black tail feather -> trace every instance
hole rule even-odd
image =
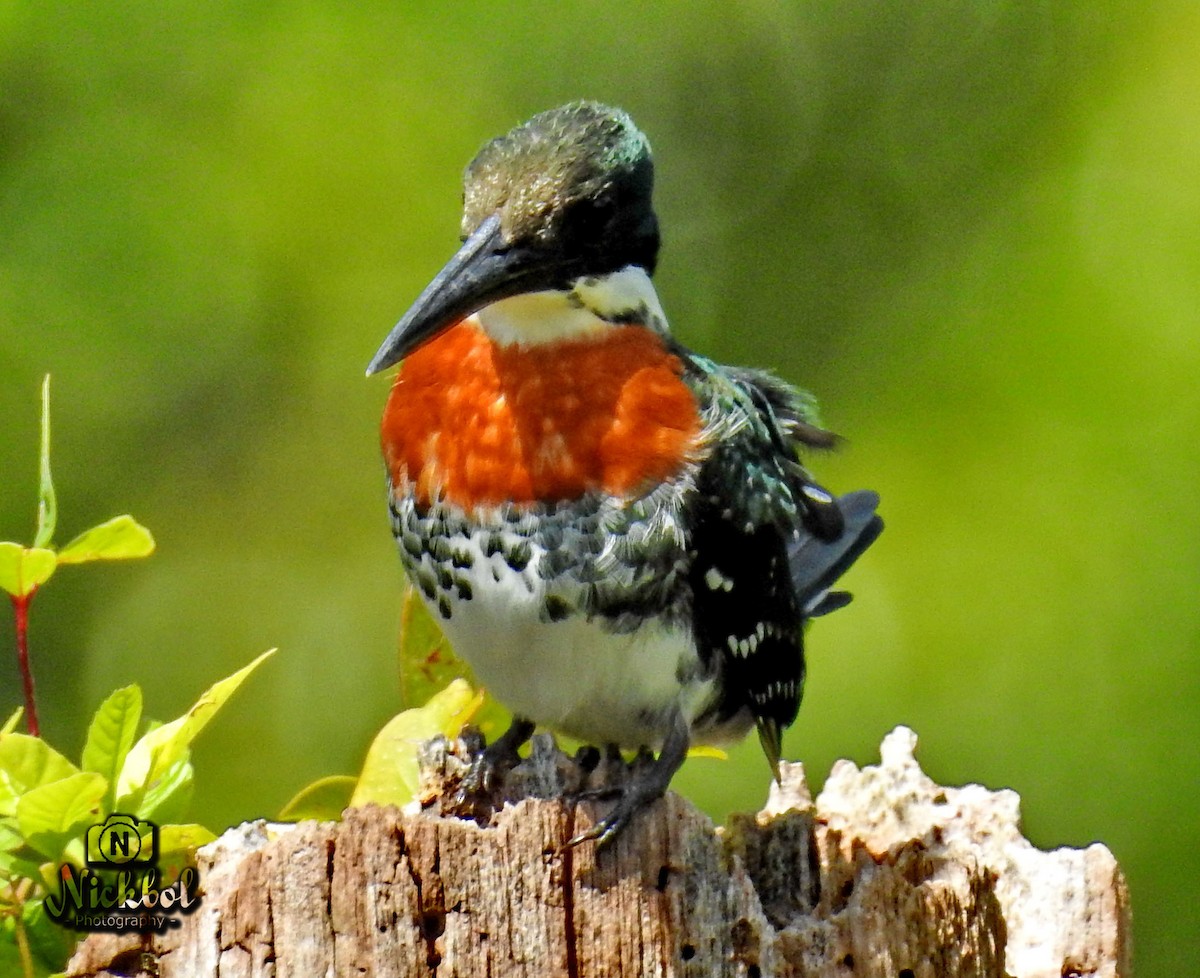
[[[824,594],[874,541],[883,530],[883,522],[876,512],[880,500],[877,493],[862,489],[837,498],[835,502],[844,522],[843,532],[833,541],[825,541],[814,535],[805,534],[788,544],[788,555],[794,584],[800,605],[809,617],[829,612],[845,604],[848,599]]]

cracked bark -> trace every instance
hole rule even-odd
[[[431,746],[425,759],[426,803],[419,813],[375,808],[348,810],[342,823],[248,824],[232,830],[198,854],[203,903],[179,928],[160,935],[94,935],[81,944],[67,972],[76,978],[156,975],[166,978],[545,976],[716,976],[822,978],[939,978],[943,976],[1124,978],[1130,974],[1130,918],[1126,884],[1112,855],[1102,846],[1040,853],[1020,836],[1017,795],[979,787],[941,788],[926,777],[912,757],[916,736],[900,727],[884,740],[881,765],[863,768],[839,761],[814,805],[799,765],[788,765],[762,813],[736,817],[720,832],[684,799],[670,793],[599,857],[591,843],[564,853],[559,846],[605,810],[603,801],[571,806],[563,792],[625,776],[611,761],[588,773],[541,738],[503,787],[507,802],[486,827],[438,813],[439,800],[461,774],[462,759],[444,744]]]

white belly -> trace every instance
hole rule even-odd
[[[477,536],[473,539],[474,563],[464,574],[471,585],[469,600],[449,593],[449,619],[439,613],[437,599],[426,602],[457,653],[470,664],[482,684],[513,713],[592,744],[615,744],[630,749],[645,746],[658,750],[677,709],[689,723],[712,701],[713,679],[702,677],[692,637],[682,629],[651,620],[633,631],[615,632],[577,612],[558,621],[546,620],[546,598],[565,583],[550,585],[536,572],[542,555],[535,546],[529,565],[521,572],[513,571],[500,554],[484,555]],[[570,591],[561,594],[569,603]]]

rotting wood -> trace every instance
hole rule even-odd
[[[533,753],[505,781],[506,803],[485,828],[437,810],[462,773],[463,759],[443,742],[426,750],[423,811],[369,808],[348,811],[342,823],[248,824],[232,830],[198,854],[204,902],[178,929],[150,937],[94,935],[82,943],[67,973],[75,978],[156,974],[164,978],[242,978],[518,976],[741,976],[745,978],[940,978],[944,976],[1124,978],[1130,974],[1130,910],[1125,882],[1115,860],[1103,845],[1041,853],[1020,836],[1017,795],[981,787],[943,788],[930,781],[913,758],[917,737],[903,726],[885,738],[878,767],[838,762],[814,804],[799,764],[786,766],[762,813],[736,817],[721,831],[680,796],[669,794],[599,857],[591,843],[563,852],[562,843],[604,811],[604,802],[564,802],[563,794],[625,775],[610,758],[591,771],[558,752],[548,737],[535,738]]]

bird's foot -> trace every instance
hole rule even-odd
[[[626,761],[620,749],[616,745],[610,744],[602,750],[593,746],[584,746],[577,752],[575,760],[581,776],[581,785],[586,784],[566,793],[569,800],[577,804],[584,801],[610,800],[622,796],[630,776],[631,764]],[[654,761],[653,754],[643,749],[633,763]]]
[[[680,717],[673,726],[657,759],[647,750],[640,751],[619,784],[605,785],[580,792],[575,796],[577,801],[616,796],[617,800],[611,811],[588,829],[575,835],[565,845],[566,849],[593,839],[600,849],[609,847],[642,810],[648,807],[664,795],[671,780],[685,758],[689,744],[689,737],[686,725]],[[609,759],[616,749],[610,748]]]
[[[482,734],[474,727],[464,728],[461,738],[471,762],[458,787],[445,809],[447,813],[485,823],[500,804],[499,796],[507,776],[520,762],[519,748],[532,736],[535,726],[532,722],[515,717],[507,731],[485,748]]]

